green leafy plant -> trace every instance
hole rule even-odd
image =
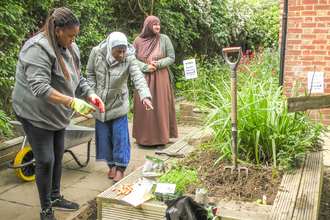
[[[257,199],[257,200],[252,202],[252,203],[257,204],[261,204],[262,200],[261,199]]]
[[[11,129],[13,128],[13,126],[7,122],[11,119],[8,117],[7,117],[5,112],[1,110],[0,111],[0,137],[3,136],[4,133],[9,137],[13,136],[13,133]]]
[[[200,180],[198,178],[198,173],[200,169],[201,168],[197,169],[195,167],[191,167],[185,166],[178,164],[178,160],[176,158],[171,161],[173,162],[168,164],[168,172],[167,172],[162,176],[158,179],[160,183],[167,183],[176,184],[176,188],[175,193],[180,192],[181,190],[182,194],[186,194],[186,187],[198,184]]]
[[[258,51],[254,51],[248,56],[243,55],[242,60],[238,67],[237,86],[238,100],[237,107],[238,129],[238,161],[242,163],[251,163],[257,165],[266,163],[274,165],[274,169],[278,168],[281,169],[291,170],[308,151],[308,150],[315,149],[320,139],[319,137],[322,131],[322,124],[313,121],[308,118],[308,113],[304,112],[288,113],[286,106],[286,98],[282,93],[282,88],[278,88],[278,51],[272,50],[265,51],[260,47]],[[217,163],[225,157],[232,160],[231,146],[232,142],[231,137],[232,130],[231,125],[231,95],[230,70],[219,63],[214,62],[201,61],[202,57],[198,62],[199,63],[198,70],[202,78],[195,81],[200,89],[195,93],[198,93],[197,105],[205,114],[205,124],[202,130],[212,130],[214,139],[206,146],[216,148],[220,153]],[[187,98],[191,100],[191,90],[187,90]],[[188,88],[189,81],[186,84],[182,83],[182,88]],[[206,68],[209,74],[202,74]],[[216,73],[211,73],[216,69]],[[212,80],[216,78],[219,80]]]

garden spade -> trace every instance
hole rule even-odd
[[[244,167],[238,167],[237,164],[237,67],[241,59],[241,56],[242,52],[241,47],[231,47],[227,48],[223,48],[223,56],[226,62],[229,66],[231,71],[231,112],[232,134],[232,150],[233,166],[226,166],[225,169],[230,168],[232,173],[236,169],[240,174],[240,170],[246,170],[248,175],[248,168]],[[235,63],[229,61],[228,56],[229,53],[233,54],[234,53],[238,53],[238,55],[237,59]]]

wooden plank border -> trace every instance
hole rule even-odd
[[[297,167],[294,174],[286,173],[283,177],[279,190],[277,194],[271,211],[268,217],[269,220],[317,220],[319,212],[322,188],[323,180],[323,151],[308,153],[305,159]]]

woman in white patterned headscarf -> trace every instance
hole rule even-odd
[[[137,64],[135,56],[135,49],[127,40],[126,36],[120,32],[113,32],[107,37],[108,38],[92,49],[86,69],[87,79],[88,84],[95,90],[97,95],[104,101],[104,113],[99,111],[93,112],[95,118],[96,156],[96,161],[105,161],[109,167],[108,177],[116,182],[123,178],[123,174],[130,160],[130,144],[128,126],[127,114],[129,110],[129,97],[127,83],[129,75],[141,98],[141,102],[147,110],[152,109],[151,100],[151,95],[146,81],[143,74]]]

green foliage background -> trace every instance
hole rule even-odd
[[[141,32],[145,17],[150,14],[154,14],[160,18],[162,27],[161,32],[169,36],[174,46],[176,54],[176,62],[171,67],[175,75],[175,83],[182,79],[182,72],[177,67],[182,64],[182,60],[195,55],[205,55],[210,59],[217,56],[221,56],[221,48],[229,46],[242,46],[245,50],[247,45],[251,47],[264,46],[277,48],[278,44],[279,22],[279,2],[274,0],[267,1],[263,0],[257,2],[242,0],[138,0],[43,0],[36,1],[30,0],[7,0],[0,2],[0,95],[1,102],[0,107],[9,118],[13,118],[10,99],[14,83],[15,69],[20,49],[26,40],[42,27],[49,11],[53,7],[60,7],[65,6],[71,9],[79,18],[81,23],[79,35],[76,40],[81,52],[83,72],[87,63],[91,49],[103,40],[111,32],[116,30],[124,32],[128,37],[129,41],[133,43],[133,35]],[[174,86],[175,93],[179,92],[179,88]]]

